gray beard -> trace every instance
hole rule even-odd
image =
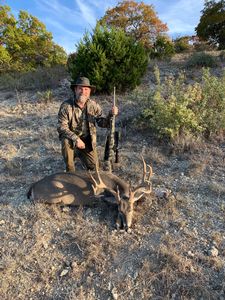
[[[76,101],[80,103],[85,104],[87,102],[88,98],[88,97],[83,95],[79,95],[77,96],[76,97]]]

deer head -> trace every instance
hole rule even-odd
[[[114,196],[117,202],[118,206],[117,228],[119,228],[127,230],[131,227],[132,223],[134,208],[134,203],[140,199],[143,195],[152,193],[152,184],[150,180],[153,174],[152,168],[149,164],[148,166],[142,156],[143,166],[143,170],[142,183],[135,188],[131,188],[129,184],[127,184],[129,188],[127,193],[122,191],[117,180],[117,184],[116,189],[109,188],[103,181],[97,169],[97,174],[99,183],[95,180],[93,176],[90,174],[94,184],[92,186],[95,195],[99,195],[104,189],[110,191]]]

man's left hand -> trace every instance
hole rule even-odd
[[[117,106],[113,106],[112,108],[112,112],[111,110],[112,115],[116,115],[114,116],[118,115],[118,107]]]

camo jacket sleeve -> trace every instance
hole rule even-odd
[[[73,110],[73,100],[67,100],[61,104],[58,114],[58,123],[57,130],[59,134],[59,137],[60,139],[65,138],[69,139],[75,142],[77,142],[76,141],[78,137],[74,132],[72,128]]]
[[[88,112],[90,115],[90,110],[92,109],[94,110],[93,113],[95,120],[95,121],[99,127],[106,128],[108,128],[110,124],[110,119],[111,115],[109,113],[106,117],[104,116],[103,115],[101,106],[96,102],[93,100],[92,100],[88,103],[90,104],[90,108]]]

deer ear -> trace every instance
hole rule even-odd
[[[146,195],[146,191],[144,187],[138,187],[140,188],[136,188],[133,193],[134,194],[133,197],[134,200],[133,201],[135,202],[139,200],[145,193]]]
[[[134,196],[133,201],[134,202],[138,201],[145,193],[140,193],[142,194],[138,194]]]

